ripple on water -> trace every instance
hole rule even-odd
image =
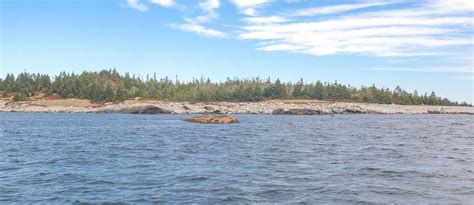
[[[118,115],[3,113],[0,117],[3,124],[0,148],[0,203],[70,203],[77,204],[100,203],[118,204],[125,203],[195,203],[199,204],[294,203],[308,204],[325,203],[469,203],[474,201],[474,183],[472,150],[473,144],[474,117],[465,115],[361,115],[321,116],[293,116],[237,115],[242,123],[235,125],[213,126],[184,123],[180,120],[188,116],[172,115]]]

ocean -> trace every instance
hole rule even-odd
[[[215,125],[186,123],[181,120],[191,115],[72,114],[64,113],[0,113],[0,203],[124,203],[219,204],[290,203],[404,203],[418,204],[433,203],[474,203],[474,115],[387,115],[283,116],[261,115],[235,115],[241,122],[237,124]]]

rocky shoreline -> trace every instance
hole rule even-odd
[[[99,104],[93,103],[87,100],[71,99],[64,100],[43,100],[16,102],[5,100],[0,100],[0,112],[50,112],[54,113],[58,112],[77,113],[120,113],[143,114],[263,114],[286,115],[321,115],[344,114],[467,114],[474,115],[474,107],[446,106],[430,106],[426,105],[412,106],[362,103],[336,102],[332,102],[312,100],[286,100],[255,102],[200,102],[196,103],[188,102],[177,102],[142,100],[129,100],[118,103],[111,103]]]

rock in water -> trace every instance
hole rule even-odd
[[[183,121],[196,123],[217,124],[225,124],[236,123],[240,122],[234,117],[226,115],[205,115],[203,116],[198,116],[186,119]]]

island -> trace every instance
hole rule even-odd
[[[378,88],[374,85],[367,87],[363,86],[358,88],[338,83],[316,82],[306,83],[302,80],[294,83],[285,83],[277,79],[273,81],[269,78],[265,80],[257,78],[249,79],[240,79],[236,78],[217,83],[205,78],[186,82],[171,80],[167,77],[159,79],[155,75],[143,77],[127,74],[121,75],[114,69],[95,72],[84,72],[80,74],[68,73],[63,72],[53,77],[45,74],[33,74],[24,72],[17,75],[9,74],[4,79],[0,79],[0,112],[59,112],[82,113],[119,113],[142,114],[262,114],[285,115],[322,115],[345,114],[474,114],[474,109],[471,104],[464,102],[458,102],[439,97],[433,92],[429,95],[425,93],[421,95],[416,91],[409,93],[398,86],[393,90],[386,88]]]

